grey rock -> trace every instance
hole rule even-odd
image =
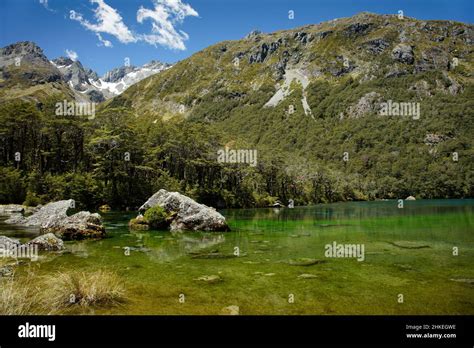
[[[424,141],[425,145],[433,146],[438,144],[446,140],[447,138],[446,136],[438,134],[432,133],[428,133],[430,134],[426,134]]]
[[[415,71],[416,73],[433,70],[448,70],[450,61],[447,53],[441,49],[437,47],[431,47],[431,48],[424,50],[421,55],[421,59],[416,62],[415,67]]]
[[[345,36],[346,36],[350,37],[363,35],[369,32],[373,25],[372,23],[355,23],[350,25],[343,31]]]
[[[247,39],[251,39],[256,37],[260,35],[261,33],[262,32],[258,30],[254,30],[252,31],[243,38]]]
[[[410,45],[404,44],[398,44],[392,51],[392,59],[407,64],[413,64],[414,62],[414,56],[413,49]]]
[[[44,235],[41,235],[28,242],[23,245],[26,246],[37,246],[38,250],[53,251],[57,251],[64,250],[64,242],[53,234],[54,233],[48,233]]]
[[[376,92],[369,92],[360,98],[357,104],[353,105],[348,108],[347,112],[350,118],[358,118],[363,116],[369,113],[374,113],[378,111],[380,107],[381,95]]]
[[[383,53],[383,52],[390,44],[386,40],[379,38],[372,40],[366,42],[364,46],[369,53],[377,55]]]
[[[171,192],[161,189],[146,201],[139,209],[141,212],[150,208],[159,205],[168,213],[174,213],[170,227],[171,231],[197,230],[206,231],[228,231],[230,230],[224,217],[213,208],[196,202],[190,198],[177,192]]]
[[[74,206],[74,200],[65,200],[61,201],[48,203],[28,218],[18,214],[9,218],[4,222],[12,224],[19,224],[25,226],[39,226],[41,233],[54,233],[57,237],[68,240],[74,239],[95,238],[100,238],[105,236],[105,229],[102,224],[100,215],[83,211],[70,216],[67,215],[67,211]]]
[[[4,236],[0,236],[0,250],[4,250],[11,249],[15,247],[18,247],[22,244],[16,239],[11,238]]]

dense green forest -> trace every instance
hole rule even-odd
[[[5,102],[0,109],[0,173],[0,202],[33,205],[66,198],[74,198],[80,207],[95,209],[105,203],[116,209],[134,209],[160,188],[180,191],[204,203],[218,207],[268,206],[278,199],[285,203],[291,198],[298,204],[312,204],[320,202],[398,198],[414,195],[419,198],[473,197],[473,179],[472,121],[467,108],[472,108],[472,86],[458,97],[434,98],[422,106],[430,111],[430,116],[419,120],[393,117],[389,119],[374,115],[356,119],[341,120],[324,116],[328,109],[341,106],[341,100],[348,104],[360,94],[367,88],[354,85],[349,92],[339,86],[339,92],[310,86],[309,98],[312,104],[318,98],[320,107],[315,111],[315,120],[308,120],[308,116],[297,112],[288,121],[288,129],[292,130],[292,122],[306,122],[307,134],[296,134],[283,130],[259,145],[255,139],[239,136],[239,128],[226,133],[220,124],[176,117],[166,121],[145,115],[137,116],[129,107],[103,107],[93,120],[82,116],[57,116],[54,112],[55,105],[61,98],[50,98],[39,105],[20,101]],[[255,167],[244,164],[218,163],[216,152],[226,144],[236,148],[257,148],[259,164]],[[251,118],[265,117],[262,105],[267,96],[254,100],[247,108],[228,107],[232,118],[232,109],[239,110],[239,117],[251,123]],[[425,129],[442,130],[447,139],[435,146],[423,144]],[[282,144],[293,143],[292,147],[284,149]],[[453,160],[453,152],[458,153],[458,161]],[[348,152],[348,161],[343,160],[344,152]],[[358,83],[350,80],[346,86]],[[326,95],[317,94],[324,90]]]

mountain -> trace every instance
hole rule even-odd
[[[72,99],[74,94],[68,87],[63,78],[61,73],[56,67],[52,65],[44,54],[41,48],[32,42],[19,42],[0,49],[0,100],[7,100],[20,99],[36,101],[40,99],[55,95],[61,95]]]
[[[102,78],[93,80],[92,82],[93,86],[100,90],[108,97],[118,95],[134,84],[148,77],[159,73],[169,68],[169,64],[153,60],[150,62],[140,67],[130,66],[123,66],[112,70],[106,73]]]
[[[189,128],[193,124],[204,124],[225,133],[224,143],[243,148],[257,149],[262,163],[278,159],[285,172],[300,177],[302,181],[332,180],[356,189],[351,197],[398,197],[421,191],[425,197],[449,197],[455,192],[458,197],[472,191],[474,178],[467,172],[474,162],[473,139],[473,59],[474,27],[470,24],[438,20],[419,20],[407,17],[362,13],[349,18],[341,18],[318,24],[266,34],[256,31],[239,40],[221,42],[204,49],[161,73],[140,81],[118,96],[103,104],[103,111],[124,106],[152,128],[156,120],[186,119]],[[327,191],[324,196],[345,196]],[[388,106],[395,111],[383,112]]]
[[[294,104],[295,112],[299,111],[312,118],[325,117],[357,117],[364,113],[357,106],[363,96],[355,92],[352,97],[352,110],[339,108],[336,113],[318,109],[321,95],[318,84],[323,83],[326,91],[355,80],[358,84],[352,86],[354,92],[373,85],[378,81],[385,81],[389,89],[392,82],[409,80],[414,84],[406,87],[413,91],[412,97],[420,97],[441,91],[453,94],[461,92],[465,83],[472,83],[472,46],[474,38],[474,26],[450,21],[422,21],[406,17],[400,19],[395,15],[381,15],[363,13],[350,18],[343,18],[295,29],[266,34],[255,31],[240,40],[222,42],[207,48],[180,62],[166,72],[145,80],[129,89],[117,99],[143,112],[153,112],[159,104],[169,113],[178,114],[178,105],[184,105],[187,116],[197,119],[216,121],[233,119],[232,112],[215,115],[205,108],[218,101],[220,110],[223,102],[231,111],[254,106],[267,113],[282,112],[278,107],[291,97],[301,99]],[[438,82],[430,83],[425,79],[435,71]],[[374,92],[381,93],[381,98],[391,96],[374,86]]]
[[[156,61],[152,61],[140,67],[130,66],[123,66],[112,70],[103,75],[100,79],[96,72],[82,66],[81,62],[72,60],[69,58],[61,57],[50,62],[59,69],[66,81],[72,89],[81,95],[85,96],[92,101],[100,103],[105,100],[120,94],[129,87],[145,78],[158,73],[168,68],[168,64]]]
[[[60,94],[69,99],[80,101],[92,101],[98,103],[102,102],[121,93],[129,87],[145,78],[167,69],[171,65],[157,61],[152,61],[140,67],[128,66],[119,67],[108,72],[101,78],[92,70],[83,66],[80,61],[74,61],[67,57],[60,57],[50,61],[44,54],[41,48],[32,42],[25,41],[12,44],[0,49],[0,99],[6,100],[20,98],[27,100],[37,100],[47,96]]]

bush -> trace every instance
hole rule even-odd
[[[145,212],[144,217],[145,222],[149,224],[150,227],[155,229],[166,228],[168,224],[167,220],[169,216],[162,207],[158,206],[157,206],[150,208]]]
[[[34,207],[42,203],[41,200],[34,192],[28,191],[24,203],[23,201],[23,205],[27,206],[31,206]]]

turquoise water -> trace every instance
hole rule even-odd
[[[127,291],[127,301],[121,306],[93,309],[94,314],[219,314],[224,306],[238,305],[242,314],[474,314],[474,200],[423,200],[404,202],[404,209],[399,209],[395,201],[338,203],[288,209],[233,209],[221,211],[229,222],[232,232],[218,233],[186,232],[173,234],[167,231],[128,231],[128,221],[134,214],[120,212],[102,213],[109,238],[98,241],[66,242],[68,254],[43,254],[37,269],[38,277],[55,271],[72,269],[86,272],[101,269],[111,270],[119,275]],[[329,258],[325,256],[327,245],[332,243],[364,246],[363,262],[354,257]],[[28,240],[37,232],[0,224],[0,233]],[[72,308],[71,313],[83,313],[86,309]],[[217,281],[197,280],[210,275]]]

